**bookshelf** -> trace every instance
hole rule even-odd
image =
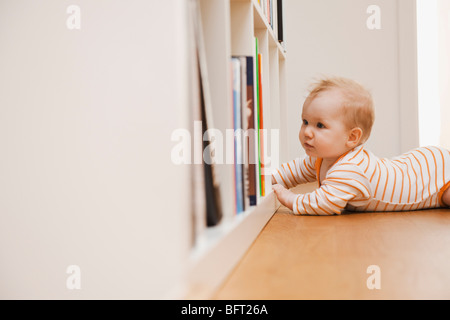
[[[269,133],[265,146],[269,151],[273,143],[279,145],[280,160],[286,155],[286,131],[280,126],[287,114],[285,68],[286,52],[282,44],[278,41],[276,1],[272,4],[272,27],[269,21],[269,6],[264,10],[261,5],[270,5],[266,1],[250,0],[199,0],[202,25],[210,94],[213,116],[214,127],[224,133],[233,126],[233,118],[232,73],[229,68],[232,56],[255,56],[255,36],[258,41],[258,51],[263,57],[261,66],[262,74],[263,127],[269,131],[276,130],[275,141],[271,140]],[[217,226],[206,228],[195,234],[195,240],[188,259],[189,267],[187,271],[183,298],[206,299],[211,297],[242,257],[280,205],[271,189],[270,180],[265,185],[265,196],[258,196],[257,205],[249,207],[242,213],[236,214],[234,206],[234,164],[222,164],[216,166],[222,201],[223,218]]]

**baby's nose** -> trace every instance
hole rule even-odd
[[[306,129],[305,127],[304,134],[306,137],[312,137],[313,135],[313,130],[309,127],[307,127]]]

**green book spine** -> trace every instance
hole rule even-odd
[[[258,161],[258,181],[259,191],[260,195],[263,195],[262,191],[261,170],[261,165],[260,156],[261,152],[260,137],[260,105],[261,101],[260,100],[260,81],[259,76],[260,72],[259,67],[259,56],[258,39],[259,38],[255,37],[255,46],[256,50],[255,55],[256,79],[256,110],[257,126],[255,126],[257,131],[258,149],[258,153],[257,157]]]

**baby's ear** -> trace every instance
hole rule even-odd
[[[358,146],[361,140],[362,136],[363,133],[361,128],[357,127],[356,127],[352,129],[351,128],[347,142],[347,146],[351,148]]]

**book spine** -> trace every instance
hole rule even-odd
[[[242,133],[241,88],[241,67],[239,58],[232,57],[233,77],[233,104],[234,126],[235,133],[234,137],[235,141],[235,157],[234,162],[235,172],[235,176],[236,212],[238,214],[244,211],[243,186],[243,156]]]
[[[242,138],[243,170],[243,191],[244,207],[244,211],[250,207],[249,194],[249,172],[248,149],[248,115],[247,117],[248,109],[247,84],[247,60],[245,56],[240,56],[241,76],[241,108],[242,130]]]
[[[260,123],[260,86],[259,75],[260,77],[259,68],[259,46],[258,39],[256,36],[255,38],[255,94],[256,100],[255,111],[255,125],[257,142],[256,143],[256,153],[257,157],[256,162],[257,187],[258,202],[261,195],[261,178],[260,171],[261,173],[260,158],[260,129],[259,131]]]
[[[282,43],[283,41],[284,43],[283,26],[283,11],[282,0],[277,0],[277,25],[278,41]]]
[[[246,61],[247,72],[246,70],[247,78],[246,86],[247,94],[247,107],[246,109],[248,137],[247,150],[248,158],[247,156],[248,164],[248,191],[249,203],[251,207],[257,204],[257,193],[256,178],[257,174],[256,169],[256,145],[255,110],[255,97],[254,93],[255,89],[254,87],[255,79],[254,63],[255,59],[251,56],[246,57],[247,63]]]
[[[262,55],[258,52],[258,68],[259,74],[258,78],[259,82],[259,133],[260,131],[259,138],[260,136],[259,143],[259,153],[260,159],[259,163],[260,169],[260,176],[261,196],[264,197],[265,195],[265,187],[264,164],[264,137],[263,132],[264,128],[263,109],[263,100],[262,71]]]

